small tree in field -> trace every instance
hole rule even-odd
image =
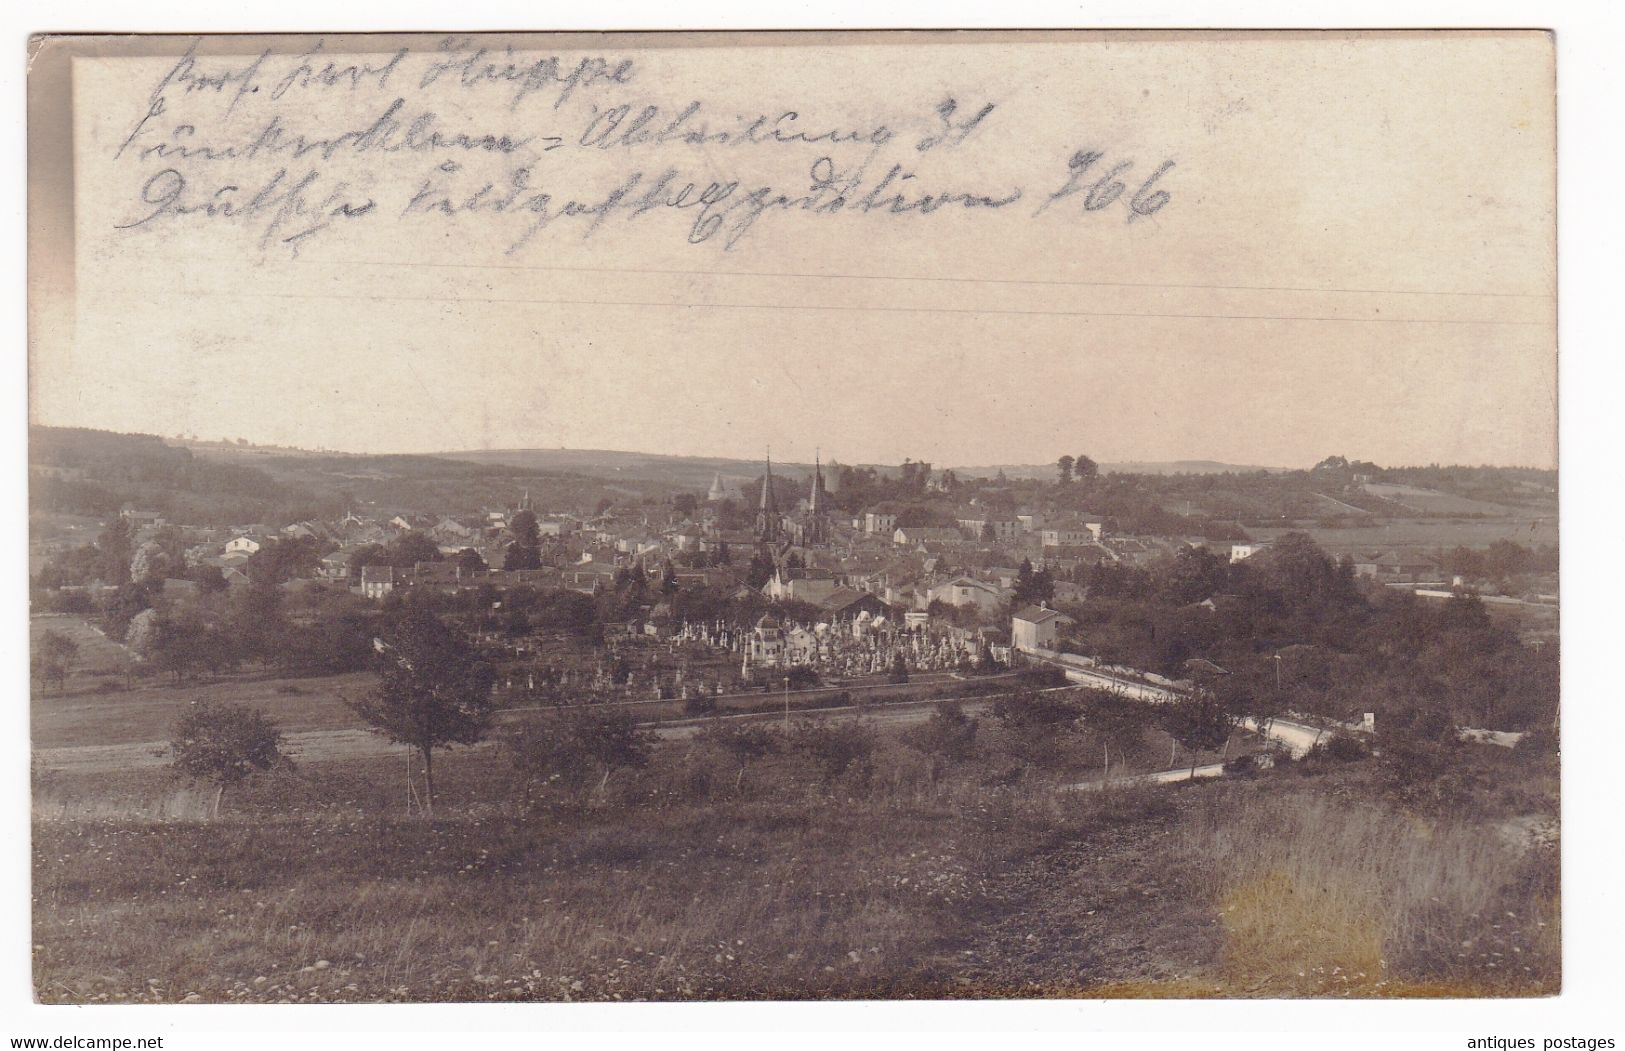
[[[31,663],[31,671],[42,686],[53,681],[60,692],[79,650],[77,642],[65,635],[54,631],[45,631],[36,643]]]
[[[1154,719],[1145,705],[1103,690],[1090,692],[1085,698],[1083,719],[1084,727],[1102,746],[1104,776],[1110,778],[1110,765],[1114,747],[1121,759],[1128,749],[1141,740],[1145,727]]]
[[[434,793],[432,762],[435,749],[478,743],[489,731],[496,705],[492,695],[495,673],[466,638],[426,609],[408,608],[393,631],[375,643],[380,654],[378,687],[366,696],[346,703],[379,734],[415,749],[423,759],[425,784],[424,811],[432,812]]]
[[[790,736],[790,743],[813,759],[821,769],[826,783],[854,768],[864,771],[866,776],[877,741],[874,731],[856,719],[838,722],[806,720],[798,724]]]
[[[281,753],[282,736],[275,724],[262,710],[220,705],[206,701],[191,706],[174,727],[169,749],[172,770],[193,781],[208,781],[217,787],[210,813],[211,817],[218,817],[221,800],[226,788],[244,781],[254,773],[290,763]]]
[[[1009,751],[1025,763],[1041,767],[1053,767],[1059,765],[1063,757],[1062,749],[1065,741],[1075,734],[1082,710],[1069,699],[1052,693],[1022,690],[995,700],[990,710],[991,717],[1003,727]]]
[[[574,715],[569,721],[569,738],[576,751],[597,767],[601,774],[597,789],[602,790],[616,771],[623,768],[641,768],[649,763],[656,738],[651,732],[640,729],[635,719],[629,714],[622,712],[598,712],[586,710]]]
[[[1199,690],[1163,707],[1164,728],[1172,738],[1191,753],[1193,779],[1196,766],[1196,753],[1217,750],[1226,744],[1240,717],[1228,707],[1220,697],[1208,690]]]
[[[980,724],[977,719],[966,714],[961,704],[953,701],[938,702],[927,724],[911,733],[911,743],[931,758],[931,771],[933,782],[939,778],[944,766],[969,760],[975,757],[979,750],[977,736]]]
[[[511,759],[524,784],[527,802],[532,785],[556,781],[572,788],[581,788],[596,776],[600,792],[618,769],[644,767],[650,760],[656,737],[643,729],[626,713],[601,711],[586,708],[565,715],[539,720],[516,730],[507,737]]]
[[[735,782],[735,792],[740,792],[749,765],[775,752],[780,744],[777,735],[767,727],[745,723],[722,723],[712,722],[699,735],[699,742],[721,753],[738,767]]]

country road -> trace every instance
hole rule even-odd
[[[160,741],[138,742],[39,749],[34,752],[35,764],[43,770],[77,773],[98,773],[166,766],[168,742]],[[284,736],[284,751],[296,764],[403,754],[403,747],[362,728],[288,732]],[[664,740],[681,740],[692,736],[712,719],[772,722],[782,719],[779,713],[745,713],[664,724],[650,723],[643,725]],[[927,720],[937,700],[933,699],[865,709],[865,718],[878,725],[904,725]],[[856,705],[794,711],[791,718],[823,718],[860,712]],[[963,702],[968,710],[979,710],[997,697],[983,697]],[[497,744],[493,738],[471,748],[484,749]],[[507,709],[512,715],[522,709]]]
[[[1064,787],[1068,790],[1098,790],[1108,786],[1117,787],[1139,784],[1166,784],[1224,776],[1224,763],[1213,763],[1194,767],[1177,767],[1157,772],[1076,783]],[[1308,753],[1325,733],[1309,726],[1277,719],[1267,721],[1262,735],[1284,745],[1294,758],[1300,758]],[[1260,733],[1257,720],[1247,717],[1238,722],[1238,728],[1254,733]]]
[[[42,749],[35,751],[35,763],[44,770],[72,773],[99,773],[161,767],[168,762],[166,741],[141,742]],[[403,747],[367,730],[358,728],[291,732],[284,736],[285,751],[297,764],[402,755]],[[873,724],[896,727],[928,720],[937,701],[927,700],[865,710],[865,718]],[[1302,724],[1276,719],[1269,722],[1264,736],[1284,744],[1295,757],[1307,753],[1323,732]],[[709,720],[691,720],[670,724],[645,724],[663,740],[682,740],[694,736]],[[1117,785],[1136,783],[1166,784],[1191,779],[1190,768],[1182,767],[1111,781]],[[792,718],[825,718],[858,713],[855,705],[794,712]],[[716,716],[723,721],[746,720],[773,723],[783,718],[774,712]],[[1212,764],[1196,767],[1197,779],[1222,776],[1222,764]],[[975,712],[986,708],[996,697],[986,697],[963,702],[967,710]],[[1239,728],[1255,733],[1260,732],[1256,720],[1242,719]],[[1078,789],[1101,788],[1101,781],[1089,781],[1067,787]],[[495,739],[471,747],[478,751],[495,746]]]

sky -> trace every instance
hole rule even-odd
[[[606,222],[589,237],[561,223],[512,251],[512,217],[399,215],[425,165],[342,158],[321,173],[373,191],[390,214],[310,238],[296,253],[265,242],[255,221],[177,215],[119,230],[144,213],[144,181],[172,162],[199,187],[264,180],[275,162],[229,166],[114,156],[175,56],[75,61],[71,142],[36,133],[30,409],[35,422],[362,452],[564,447],[811,460],[814,449],[845,462],[1045,463],[1064,453],[1106,461],[1195,459],[1305,467],[1332,453],[1381,462],[1556,466],[1552,109],[1549,41],[1541,34],[1230,37],[1197,41],[1117,35],[1060,42],[629,49],[641,78],[624,91],[526,111],[487,97],[403,93],[450,127],[571,130],[616,100],[678,108],[696,98],[718,117],[796,109],[808,127],[929,129],[932,99],[994,100],[993,115],[954,151],[862,150],[818,144],[612,152],[572,149],[536,161],[562,198],[660,167],[805,192],[809,161],[827,153],[841,170],[906,162],[936,192],[1022,187],[1025,199],[1009,210],[947,209],[928,215],[765,215],[732,247],[688,241],[692,215],[659,213]],[[333,131],[377,111],[355,93],[224,113],[219,98],[170,95],[165,118],[226,142],[271,118]],[[1164,162],[1165,206],[1137,217],[1122,202],[1088,211],[1081,192],[1035,216],[1035,205],[1065,181],[1067,156],[1086,147],[1144,177]],[[470,189],[505,162],[462,158],[450,185]]]

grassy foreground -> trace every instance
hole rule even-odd
[[[695,745],[663,745],[650,768],[593,793],[517,803],[499,752],[463,753],[446,762],[443,805],[433,820],[401,814],[401,767],[385,760],[357,761],[275,777],[232,799],[221,821],[41,820],[34,828],[35,993],[45,1002],[267,1002],[1051,996],[1351,996],[1532,995],[1558,991],[1557,854],[1502,834],[1507,807],[1471,815],[1408,808],[1385,797],[1375,763],[1310,761],[1251,778],[1176,787],[1096,792],[1057,791],[1062,772],[1005,778],[992,758],[936,771],[898,735],[887,736],[866,765],[829,778],[788,754],[764,762],[741,781]],[[163,788],[154,772],[96,785],[133,797]]]

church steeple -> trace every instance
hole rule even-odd
[[[807,515],[803,530],[803,543],[819,545],[829,542],[829,531],[827,519],[827,499],[819,454],[815,450],[815,468],[812,476]]]
[[[778,541],[782,533],[782,521],[773,487],[773,480],[771,470],[771,455],[769,450],[767,455],[757,521],[757,539],[762,542]]]

